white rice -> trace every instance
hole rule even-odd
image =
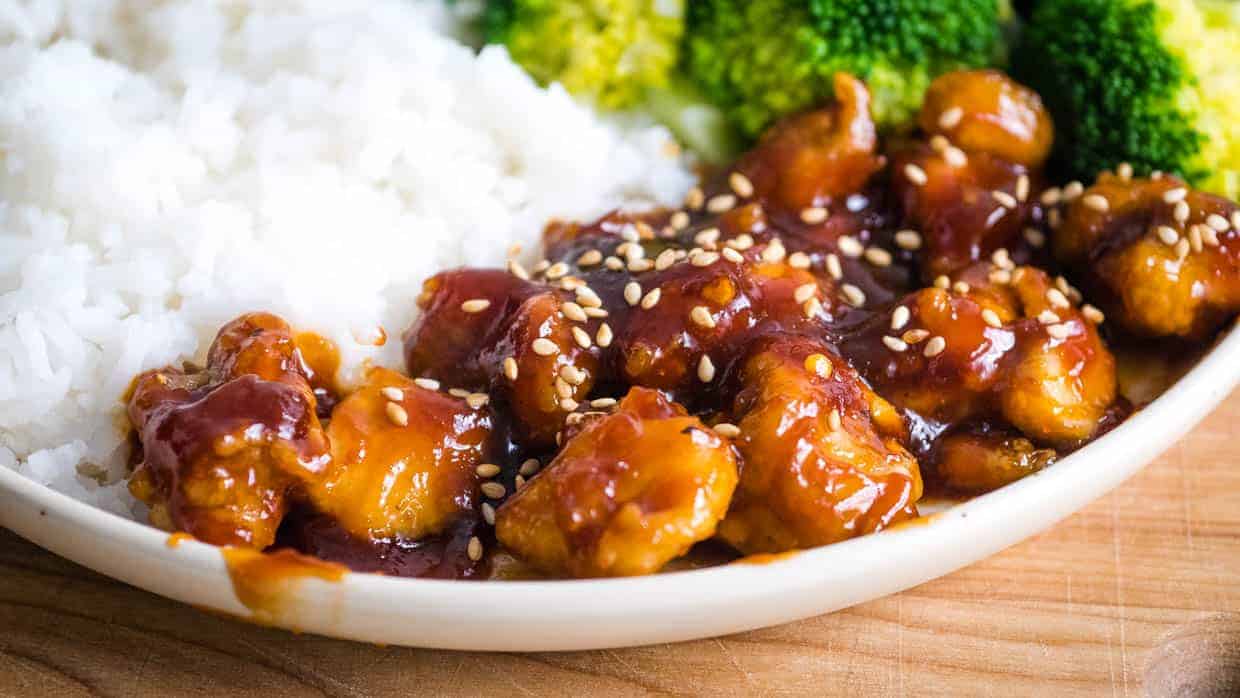
[[[669,155],[670,136],[661,128],[609,124],[556,88],[539,89],[496,47],[476,53],[450,37],[452,19],[438,2],[307,0],[220,2],[209,0],[0,0],[0,463],[56,489],[120,513],[137,512],[123,487],[126,425],[119,399],[135,373],[203,355],[219,325],[245,310],[270,310],[339,342],[347,366],[369,359],[399,367],[399,334],[414,316],[414,299],[423,279],[447,265],[500,265],[511,242],[534,248],[542,224],[550,217],[585,218],[614,207],[678,202],[692,179],[683,163]],[[382,348],[370,346],[378,326],[392,339]]]

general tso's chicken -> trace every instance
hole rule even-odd
[[[584,422],[551,463],[496,511],[496,536],[501,543],[544,572],[582,577],[635,575],[656,572],[670,560],[685,553],[692,544],[711,537],[724,514],[737,481],[737,463],[730,442],[651,389],[633,388],[613,413]]]
[[[577,320],[588,319],[582,308],[567,291],[526,281],[508,272],[466,269],[442,273],[425,282],[422,299],[423,315],[405,336],[406,360],[411,375],[440,381],[445,386],[491,392],[510,403],[521,440],[530,447],[552,447],[567,415],[572,412],[591,390],[598,371],[598,351],[593,338]]]
[[[1019,264],[1028,261],[1024,241],[1027,229],[1041,222],[1042,212],[1038,198],[1043,186],[1040,170],[1051,145],[1054,126],[1036,94],[995,71],[962,71],[939,76],[928,90],[919,121],[929,141],[904,148],[893,160],[892,186],[902,204],[908,226],[920,232],[924,241],[921,254],[923,278],[927,281],[941,274],[950,274],[1003,248],[1009,250]],[[1034,238],[1042,235],[1035,227]]]
[[[918,291],[842,342],[841,349],[886,398],[935,422],[952,423],[996,413],[1033,439],[1061,447],[1077,447],[1096,433],[1116,396],[1115,362],[1093,324],[1102,318],[1094,308],[1080,309],[1070,299],[1078,293],[1065,283],[1054,284],[1044,272],[1030,267],[1013,268],[1005,259],[1004,268],[982,263],[963,270],[952,283],[946,276],[936,286]]]
[[[972,70],[947,73],[936,78],[927,91],[919,116],[919,126],[928,136],[941,135],[967,152],[986,152],[1009,162],[1032,168],[1040,167],[1046,160],[1053,144],[1054,130],[1052,119],[1037,93],[1017,83],[1001,72],[993,70]]]
[[[861,190],[872,175],[882,167],[884,160],[876,151],[878,141],[876,128],[870,113],[870,94],[863,82],[848,74],[838,73],[833,78],[835,102],[832,108],[812,111],[788,117],[766,131],[759,143],[738,162],[736,170],[753,183],[757,198],[768,206],[797,214],[806,209],[825,206]]]
[[[141,460],[129,481],[132,494],[150,507],[150,521],[163,529],[185,531],[205,542],[263,548],[273,543],[277,527],[290,506],[290,493],[305,482],[317,478],[330,463],[329,445],[316,414],[316,399],[307,376],[308,370],[286,322],[272,315],[253,312],[224,325],[210,349],[206,371],[190,373],[170,368],[145,372],[136,378],[128,402],[128,414],[141,446]]]
[[[1240,309],[1240,206],[1223,198],[1191,189],[1182,181],[1170,176],[1143,179],[1104,172],[1095,184],[1069,204],[1062,224],[1052,237],[1056,255],[1079,274],[1085,287],[1096,297],[1111,319],[1130,332],[1147,337],[1205,338]]]
[[[943,436],[936,445],[935,462],[936,473],[946,486],[958,492],[981,493],[991,491],[1039,471],[1053,463],[1058,455],[1053,449],[1036,447],[1029,439],[1001,429],[970,429]]]
[[[336,406],[327,429],[333,460],[324,473],[307,485],[307,498],[317,510],[330,515],[348,532],[361,540],[401,538],[412,541],[441,532],[455,519],[477,507],[478,476],[476,470],[488,454],[493,420],[487,407],[473,408],[462,399],[416,385],[411,379],[388,369],[370,368],[364,384]]]
[[[917,462],[900,443],[905,433],[903,419],[891,405],[874,393],[847,363],[820,341],[796,337],[771,340],[756,348],[742,370],[740,392],[735,401],[737,444],[744,462],[738,491],[719,530],[721,538],[744,553],[776,552],[827,544],[871,532],[917,515],[916,504],[923,490]]]

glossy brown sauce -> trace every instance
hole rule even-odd
[[[183,542],[188,541],[195,540],[194,536],[187,533],[178,531],[170,534],[166,539],[165,543],[168,548],[178,548]]]
[[[790,550],[778,553],[761,553],[746,555],[734,561],[733,564],[756,565],[763,565],[790,560],[804,551],[798,550]]]
[[[262,552],[248,548],[222,547],[221,552],[237,599],[252,612],[257,620],[268,621],[277,619],[287,608],[290,593],[296,584],[305,579],[316,579],[327,582],[339,582],[348,571],[347,567],[286,549]]]

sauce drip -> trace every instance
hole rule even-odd
[[[292,592],[300,581],[306,579],[317,579],[327,582],[339,582],[349,570],[345,566],[332,562],[328,562],[287,549],[282,549],[269,552],[259,552],[248,548],[224,547],[221,551],[236,595],[239,601],[254,614],[255,619],[265,622],[273,621],[287,611]]]

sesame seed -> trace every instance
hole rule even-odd
[[[586,322],[588,319],[583,308],[577,303],[569,301],[561,304],[560,309],[564,316],[570,320],[577,322]]]
[[[675,230],[682,230],[688,227],[691,221],[688,213],[684,211],[677,211],[670,216],[669,223]]]
[[[736,197],[731,194],[721,194],[713,197],[707,202],[706,207],[707,211],[714,213],[723,213],[732,209],[736,204]]]
[[[801,210],[799,216],[801,221],[807,224],[812,225],[820,224],[826,221],[829,216],[829,210],[824,207],[809,207]]]
[[[919,343],[930,336],[930,332],[927,330],[918,328],[909,330],[903,333],[901,337],[907,344],[912,345]]]
[[[519,374],[519,369],[517,361],[514,357],[508,356],[503,361],[503,371],[505,376],[511,381],[516,381]]]
[[[489,463],[485,463],[477,466],[475,470],[478,476],[485,478],[492,478],[500,474],[501,470],[500,466]]]
[[[1021,202],[1027,201],[1030,190],[1030,180],[1027,174],[1021,174],[1016,181],[1015,192],[1016,199]]]
[[[816,283],[810,282],[797,287],[794,291],[794,300],[798,303],[803,303],[816,295],[818,288]]]
[[[611,271],[619,271],[625,268],[624,262],[616,256],[608,256],[604,261],[604,266]]]
[[[655,270],[661,271],[667,269],[675,263],[676,259],[676,252],[672,249],[664,249],[655,259],[654,266]]]
[[[1074,200],[1082,194],[1084,190],[1084,185],[1078,181],[1073,181],[1064,186],[1062,191],[1064,200],[1069,202]]]
[[[573,291],[585,285],[584,281],[576,277],[570,276],[565,276],[559,282],[559,287],[566,291]]]
[[[529,280],[530,276],[529,272],[516,260],[508,260],[507,264],[507,268],[510,274],[522,280]]]
[[[1203,248],[1203,242],[1202,229],[1206,227],[1200,224],[1195,224],[1190,226],[1187,233],[1187,237],[1193,252],[1201,252]]]
[[[1096,324],[1100,324],[1104,322],[1105,316],[1101,310],[1090,304],[1085,304],[1081,310],[1083,316],[1092,323]]]
[[[828,426],[833,431],[840,431],[842,428],[842,420],[838,408],[833,408],[828,415]]]
[[[645,249],[639,243],[633,242],[629,242],[617,247],[617,252],[625,257],[628,262],[645,258]]]
[[[697,376],[701,382],[708,383],[712,381],[715,375],[715,368],[713,363],[708,355],[702,355],[698,363],[697,372]]]
[[[647,259],[634,259],[627,264],[627,268],[630,272],[637,273],[648,271],[654,267],[654,261]]]
[[[1240,231],[1240,210],[1232,212],[1230,219],[1231,224],[1234,229]]]
[[[936,335],[930,338],[927,342],[922,352],[924,357],[932,358],[942,353],[946,347],[946,340],[941,336]]]
[[[861,194],[852,194],[847,197],[845,204],[847,210],[854,213],[859,212],[867,208],[869,204],[868,198]]]
[[[833,253],[828,253],[825,258],[825,267],[832,279],[837,280],[842,279],[843,275],[842,265],[838,256]]]
[[[953,129],[960,124],[964,116],[964,112],[962,108],[958,106],[953,106],[941,112],[938,121],[940,128],[947,130]]]
[[[592,345],[592,341],[590,335],[583,328],[574,326],[571,330],[572,335],[577,344],[584,349],[589,349]]]
[[[584,308],[585,315],[590,318],[601,318],[608,317],[610,313],[606,309],[600,308]]]
[[[947,164],[955,168],[964,167],[968,162],[966,154],[959,148],[953,146],[944,150],[942,155]]]
[[[1133,167],[1128,162],[1122,162],[1117,167],[1116,171],[1119,177],[1125,182],[1131,180],[1133,173]]]
[[[988,275],[988,280],[992,283],[1002,285],[1010,284],[1012,280],[1012,272],[1007,269],[992,269]]]
[[[724,259],[734,263],[739,263],[743,262],[744,258],[741,254],[731,247],[725,247],[721,253]]]
[[[1048,309],[1040,312],[1037,316],[1038,321],[1043,324],[1052,324],[1060,322],[1060,317],[1054,312]]]
[[[993,310],[989,308],[984,308],[981,313],[981,316],[984,322],[989,326],[995,328],[1001,328],[1003,324],[997,313]]]
[[[1071,333],[1071,327],[1069,324],[1059,324],[1046,325],[1046,332],[1053,338],[1058,339],[1066,339]]]
[[[961,281],[956,281],[952,286],[952,290],[958,293],[962,294],[966,294],[970,292],[971,286],[967,282]]]
[[[702,230],[695,234],[694,239],[694,244],[704,247],[710,247],[716,245],[720,236],[720,232],[718,228],[711,227]]]
[[[472,314],[481,312],[490,307],[491,303],[488,299],[471,299],[463,302],[460,307],[462,311]]]
[[[471,394],[470,391],[460,388],[453,388],[448,391],[450,395],[463,399],[468,397]]]
[[[1010,256],[1009,251],[1005,248],[998,248],[992,253],[991,258],[992,263],[1002,269],[1010,270],[1015,266]]]
[[[1152,170],[1149,176],[1150,180],[1156,181],[1160,180],[1164,177],[1164,173],[1160,170]]]
[[[930,138],[929,143],[932,150],[940,153],[946,149],[951,145],[949,140],[941,134],[935,134]]]
[[[574,392],[573,390],[573,386],[561,377],[557,376],[554,380],[553,385],[558,396],[562,399],[572,398]]]
[[[812,372],[820,378],[827,379],[832,375],[834,368],[833,364],[829,358],[823,354],[819,353],[813,353],[807,357],[804,363],[806,369]]]
[[[613,334],[610,326],[606,323],[602,323],[599,328],[596,334],[596,341],[600,347],[608,347],[611,343],[613,339]]]
[[[1024,230],[1024,238],[1033,248],[1041,248],[1045,245],[1046,239],[1044,234],[1040,230],[1030,227]]]
[[[1160,241],[1169,246],[1175,245],[1179,239],[1179,235],[1177,231],[1169,226],[1162,225],[1157,227],[1156,232]]]
[[[902,352],[908,349],[907,344],[902,340],[896,337],[888,336],[882,336],[882,342],[886,347],[895,352]]]
[[[566,411],[571,412],[577,409],[578,405],[576,401],[571,398],[564,398],[560,400],[560,406],[562,410]]]
[[[761,259],[766,262],[771,263],[777,262],[785,258],[786,250],[781,242],[777,237],[768,243],[761,253]]]
[[[1087,194],[1082,199],[1082,204],[1094,211],[1104,213],[1109,210],[1109,201],[1101,195],[1097,194]]]
[[[661,297],[661,291],[659,288],[655,288],[645,294],[642,298],[640,304],[641,308],[648,310],[654,307],[659,301]]]
[[[1176,222],[1183,224],[1189,220],[1190,214],[1190,207],[1186,201],[1180,201],[1174,205],[1173,217]]]
[[[736,425],[729,423],[718,423],[711,428],[718,434],[726,438],[734,438],[740,435],[740,430]]]
[[[637,282],[631,281],[624,287],[623,295],[626,302],[631,306],[635,306],[640,302],[642,295],[642,291],[641,286]]]
[[[1018,204],[1017,199],[1007,192],[996,190],[991,192],[992,198],[1005,208],[1010,209],[1015,209]]]
[[[744,251],[750,249],[755,244],[752,236],[746,233],[739,235],[730,241],[729,241],[728,245],[739,251]]]
[[[386,415],[393,424],[403,427],[408,425],[408,414],[404,408],[399,404],[395,402],[386,402],[385,407]]]
[[[531,347],[535,354],[542,356],[552,356],[559,353],[559,347],[550,339],[540,337],[533,340]]]
[[[387,399],[393,401],[401,401],[404,397],[404,393],[402,389],[391,386],[381,388],[381,394]]]
[[[901,305],[895,308],[892,313],[890,328],[894,331],[898,331],[905,327],[909,321],[911,316],[911,312],[907,306]]]
[[[1186,239],[1181,239],[1176,244],[1174,248],[1178,258],[1182,260],[1189,254],[1190,248],[1190,242]]]
[[[571,385],[581,385],[585,380],[586,376],[585,372],[571,365],[566,364],[559,370],[559,375],[563,380]]]
[[[715,263],[720,259],[720,255],[715,252],[702,252],[689,258],[691,264],[696,267],[706,267]]]
[[[620,229],[620,235],[623,240],[629,243],[636,243],[641,240],[641,236],[636,226],[634,225],[627,225]]]
[[[739,172],[733,172],[729,177],[729,184],[733,192],[741,198],[748,198],[754,194],[754,188],[752,182],[743,174]]]
[[[842,236],[837,240],[837,245],[841,253],[845,256],[851,258],[857,258],[864,254],[865,247],[852,236]]]
[[[805,252],[796,252],[788,256],[788,263],[792,268],[799,269],[808,269],[811,265],[811,259]]]
[[[1071,304],[1063,292],[1056,288],[1047,289],[1046,297],[1052,306],[1063,309],[1070,308]]]
[[[1184,200],[1188,194],[1188,190],[1183,187],[1169,189],[1163,193],[1162,198],[1163,201],[1168,204],[1175,204]]]
[[[882,268],[890,266],[892,262],[892,257],[891,253],[884,249],[876,247],[871,247],[865,250],[864,256],[867,261],[874,266]]]
[[[467,546],[467,555],[471,561],[478,561],[482,558],[483,552],[483,547],[481,542],[477,536],[472,536],[469,540]]]
[[[840,288],[847,302],[855,307],[862,307],[865,303],[866,297],[863,291],[853,284],[845,283]]]
[[[465,398],[468,405],[473,409],[479,409],[489,403],[489,395],[482,393],[471,393]]]
[[[928,181],[927,175],[921,167],[913,163],[909,163],[905,167],[903,171],[906,178],[912,183],[918,186],[925,185]]]
[[[702,327],[712,329],[716,327],[716,322],[709,309],[705,306],[694,306],[690,313],[691,320],[696,324]]]
[[[484,495],[492,499],[499,499],[504,497],[506,493],[506,488],[500,483],[492,481],[481,483],[480,488]]]
[[[440,384],[437,380],[426,378],[415,378],[414,383],[419,387],[429,390],[436,391],[440,389]]]
[[[1219,234],[1216,230],[1208,226],[1203,226],[1201,230],[1202,238],[1205,244],[1212,247],[1216,247],[1220,245]]]
[[[902,249],[911,251],[920,249],[923,243],[921,235],[916,230],[906,229],[897,232],[894,237],[895,244]]]
[[[693,210],[697,210],[701,209],[704,203],[705,199],[704,193],[700,188],[695,186],[688,191],[684,201],[686,208]]]
[[[602,261],[603,255],[601,251],[597,249],[592,249],[585,252],[578,257],[576,261],[578,266],[585,267],[596,265]]]
[[[1210,214],[1206,220],[1206,224],[1215,231],[1220,233],[1228,231],[1230,229],[1231,225],[1227,218],[1217,214]]]
[[[804,302],[802,306],[803,315],[808,319],[813,319],[819,314],[822,309],[822,305],[818,298],[814,297]]]
[[[494,506],[487,502],[483,502],[481,506],[481,511],[483,518],[488,525],[494,526],[496,513]]]
[[[651,225],[643,221],[638,221],[633,224],[640,240],[653,240],[655,237],[655,231]]]
[[[524,461],[519,468],[519,474],[527,478],[537,473],[541,467],[539,459],[531,458]]]
[[[1063,191],[1056,187],[1052,187],[1043,191],[1040,197],[1040,202],[1045,206],[1054,206],[1059,204],[1062,199]]]

